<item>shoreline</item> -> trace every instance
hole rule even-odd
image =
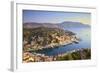
[[[48,49],[52,49],[58,47],[69,45],[75,43],[73,44],[78,44],[80,40],[79,39],[78,37],[77,39],[75,39],[72,41],[65,43],[60,44],[56,43],[52,45],[52,44],[46,46],[38,49],[37,50],[35,49],[31,49],[26,51],[26,52],[35,51],[43,50]]]
[[[55,56],[48,56],[44,54],[36,53],[32,54],[34,53],[27,52],[23,52],[23,61],[24,63],[33,62],[44,62],[57,61],[63,61],[67,60],[65,61],[70,60],[79,60],[86,59],[90,59],[91,55],[91,49],[89,48],[86,48],[82,49],[72,50],[72,51],[61,54],[59,54]]]

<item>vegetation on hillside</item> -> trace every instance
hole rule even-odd
[[[57,57],[57,60],[78,60],[87,59],[91,59],[91,49],[87,49],[89,48],[85,49],[81,49],[76,51],[70,52],[69,53],[62,55],[64,56]]]

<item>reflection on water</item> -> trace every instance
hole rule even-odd
[[[51,49],[47,49],[40,51],[37,52],[39,53],[43,53],[41,54],[50,55],[48,56],[53,55],[53,56],[56,55],[67,52],[71,51],[75,49],[80,49],[87,48],[91,48],[91,30],[88,26],[87,28],[80,28],[74,29],[76,28],[72,29],[74,28],[66,29],[71,31],[75,33],[76,33],[77,37],[78,37],[82,40],[77,44],[73,43],[73,44],[62,46]]]

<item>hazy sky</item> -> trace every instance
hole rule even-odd
[[[26,22],[33,22],[46,23],[60,23],[66,21],[68,21],[81,22],[85,24],[89,24],[90,26],[91,20],[91,14],[90,13],[86,13],[72,12],[60,12],[48,11],[44,11],[30,10],[23,10],[23,20],[24,24]]]

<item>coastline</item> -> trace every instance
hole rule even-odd
[[[78,44],[80,40],[81,39],[77,38],[74,34],[74,37],[69,36],[71,39],[69,41],[67,40],[60,43],[52,43],[48,45],[44,46],[40,46],[38,49],[34,49],[28,48],[28,50],[23,50],[27,52],[33,51],[37,51],[47,49],[51,49],[62,46],[73,44],[73,43]]]
[[[35,62],[44,62],[57,61],[62,61],[75,60],[80,60],[91,59],[91,49],[89,48],[83,48],[85,49],[81,49],[73,50],[69,52],[61,54],[59,54],[55,56],[47,56],[43,54],[37,53],[33,53],[35,54],[28,52],[23,52],[23,61],[24,63]]]

